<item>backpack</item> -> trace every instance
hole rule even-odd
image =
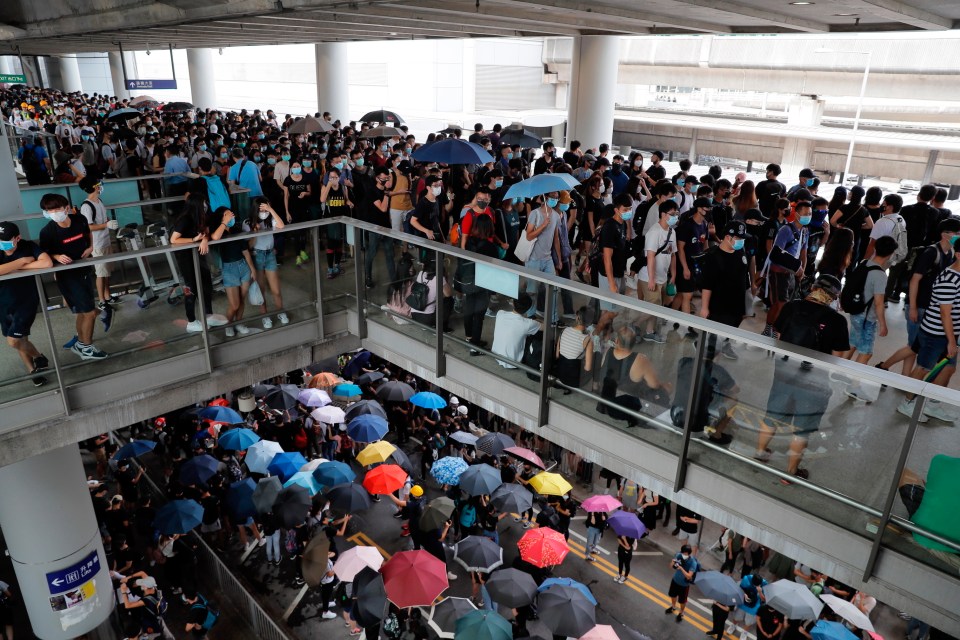
[[[866,298],[865,291],[865,284],[870,272],[883,269],[878,265],[863,259],[854,269],[846,279],[840,295],[839,301],[841,309],[847,313],[852,315],[863,314],[867,309],[872,301]]]
[[[785,318],[779,337],[780,340],[816,351],[821,351],[821,342],[820,325],[825,311],[833,311],[816,303],[805,304],[801,301],[795,301],[787,304],[790,309],[786,316],[780,316]],[[814,309],[812,305],[823,308]]]
[[[45,171],[36,152],[37,145],[33,144],[24,145],[21,163],[25,175],[29,184],[40,184],[48,181]]]
[[[587,259],[587,263],[590,270],[599,273],[600,271],[602,256],[602,249],[600,246],[600,240],[603,224],[599,224],[596,229],[593,237],[591,241],[591,248]]]
[[[468,528],[472,527],[476,522],[476,509],[473,505],[468,503],[462,507],[460,517],[460,523],[461,527]]]
[[[904,219],[898,214],[893,222],[895,222],[892,236],[897,243],[897,248],[890,259],[890,266],[896,265],[904,260],[907,256],[909,252],[908,239],[906,227]]]
[[[410,294],[406,297],[406,302],[412,310],[422,313],[429,303],[429,288],[425,281],[421,281],[419,275],[417,280],[412,284]]]
[[[400,628],[399,621],[395,613],[391,612],[387,618],[383,621],[383,630],[385,635],[390,638],[396,638],[400,637]]]
[[[162,627],[161,623],[162,619],[168,608],[168,602],[158,591],[156,595],[143,596],[144,607],[142,608],[141,621],[147,631],[154,630],[158,632]]]
[[[451,245],[459,247],[460,246],[461,232],[460,222],[454,222],[450,229],[448,241]]]
[[[415,214],[417,210],[413,209],[406,212],[404,215],[402,223],[402,232],[423,237],[423,234],[412,226],[411,221]]]
[[[201,625],[202,630],[209,631],[217,623],[220,613],[219,609],[200,594],[198,592],[197,597],[198,601],[191,606],[191,611],[202,610],[206,611],[206,616]]]
[[[461,292],[467,295],[477,293],[480,289],[475,282],[475,263],[471,261],[464,261],[459,264],[455,273],[454,280],[455,287]]]

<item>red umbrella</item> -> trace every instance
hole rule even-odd
[[[563,561],[569,551],[567,543],[562,534],[550,528],[541,527],[528,530],[517,543],[521,558],[527,562],[541,568],[558,565]]]
[[[546,465],[538,455],[529,449],[521,447],[509,447],[502,450],[507,454],[538,467],[542,469],[546,469]]]
[[[414,606],[429,606],[449,587],[445,563],[425,550],[398,552],[388,561],[382,565],[381,570],[388,599],[401,609]]]
[[[369,493],[376,495],[379,494],[390,494],[400,489],[406,481],[408,476],[407,472],[397,465],[393,464],[382,464],[367,472],[363,481],[363,485]]]

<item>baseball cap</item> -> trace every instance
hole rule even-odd
[[[815,176],[814,172],[809,168],[804,168],[804,169],[800,171],[800,177],[807,178],[814,178]]]
[[[693,207],[696,208],[708,208],[712,207],[712,203],[710,199],[705,197],[699,197],[694,200]]]
[[[149,577],[138,579],[135,584],[139,587],[150,589],[154,589],[158,586],[155,578],[147,576]]]
[[[822,289],[835,297],[839,296],[841,289],[841,284],[839,279],[835,276],[828,274],[822,274],[817,278],[813,284],[813,287]]]
[[[573,200],[571,196],[569,191],[563,190],[559,192],[559,203],[564,204],[571,203]]]
[[[725,228],[724,235],[730,235],[742,238],[744,238],[748,235],[746,226],[744,222],[735,220],[728,223]]]
[[[424,494],[423,488],[419,485],[414,485],[410,490],[410,495],[414,497],[420,497]]]
[[[13,221],[4,221],[0,223],[0,240],[5,241],[9,241],[21,234],[19,228]]]

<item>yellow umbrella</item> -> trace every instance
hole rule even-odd
[[[383,463],[396,451],[396,447],[388,442],[382,440],[368,445],[355,457],[362,466],[368,466],[378,463]]]
[[[530,478],[529,483],[540,495],[552,495],[561,496],[571,492],[572,486],[559,474],[544,471]]]

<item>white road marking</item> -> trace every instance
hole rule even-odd
[[[296,608],[306,594],[309,589],[308,585],[304,584],[297,595],[289,606],[282,615],[282,619],[286,621]]]

